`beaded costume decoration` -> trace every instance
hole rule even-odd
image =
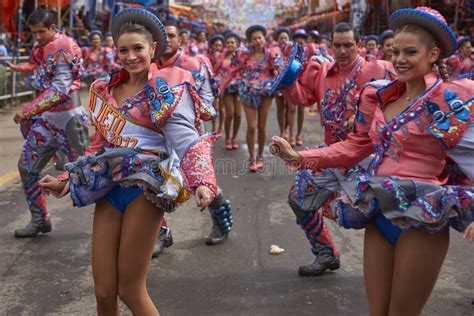
[[[360,73],[363,65],[362,62],[363,59],[359,57],[359,59],[348,72],[349,74],[356,66],[357,68],[351,79],[346,78],[344,83],[337,93],[334,89],[328,89],[323,98],[320,105],[321,107],[321,122],[324,127],[330,129],[333,136],[340,140],[345,139],[349,131],[346,123],[348,119],[344,118],[350,106],[353,106],[356,98],[356,92],[358,89],[356,82],[356,80]]]
[[[397,131],[401,129],[405,136],[409,135],[406,126],[409,122],[415,121],[420,130],[424,129],[421,119],[421,115],[425,115],[429,114],[426,112],[428,103],[426,102],[435,89],[437,87],[443,82],[439,78],[435,83],[422,94],[413,100],[405,110],[391,119],[383,126],[376,124],[376,130],[378,138],[374,145],[375,149],[375,156],[369,167],[370,173],[371,175],[375,175],[382,161],[386,152],[393,160],[398,161],[398,157],[391,145],[395,145],[398,149],[402,147],[393,135]],[[386,88],[397,82],[398,81],[394,81],[385,87]],[[383,104],[378,93],[379,101],[379,105]],[[382,91],[384,88],[378,90]]]
[[[148,100],[150,103],[150,112],[153,124],[157,127],[161,126],[171,115],[173,111],[180,101],[186,88],[184,84],[169,88],[168,83],[163,79],[159,77],[150,80],[149,84],[154,86],[154,91],[149,94]]]
[[[433,116],[434,122],[428,125],[428,128],[435,137],[442,141],[443,145],[448,149],[454,147],[467,128],[469,124],[472,106],[474,102],[474,97],[464,102],[459,99],[457,94],[449,89],[445,89],[445,101],[449,106],[449,111],[445,112],[441,111],[439,107],[433,103],[429,103],[429,109]]]

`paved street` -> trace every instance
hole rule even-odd
[[[368,309],[365,297],[362,270],[362,231],[340,230],[330,222],[330,229],[341,252],[341,269],[318,278],[302,278],[297,275],[298,266],[313,261],[308,243],[302,231],[296,226],[294,216],[286,203],[286,196],[294,176],[278,161],[267,153],[267,167],[263,173],[251,174],[246,172],[246,147],[232,152],[225,151],[221,139],[215,146],[216,165],[219,183],[232,205],[235,225],[230,238],[226,243],[211,247],[205,245],[204,240],[210,230],[211,222],[208,214],[199,212],[192,200],[169,216],[175,244],[152,263],[149,276],[149,287],[151,296],[163,315],[366,315]],[[47,198],[53,223],[53,232],[33,239],[15,239],[12,232],[27,223],[30,217],[21,188],[16,166],[22,143],[19,130],[12,120],[16,108],[0,109],[0,263],[0,315],[95,315],[95,303],[90,261],[93,207],[73,208],[69,199],[58,200]],[[461,235],[452,231],[450,250],[439,279],[424,314],[429,315],[474,315],[474,246],[462,239]],[[321,139],[317,116],[307,116],[305,124],[305,144],[316,145]],[[269,137],[278,132],[274,108],[268,123]],[[272,256],[269,252],[272,243],[286,249],[283,254]],[[244,143],[245,124],[238,137]],[[83,93],[84,105],[87,96]]]

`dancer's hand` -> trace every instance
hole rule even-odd
[[[16,113],[13,119],[16,124],[18,124],[26,118],[24,114],[24,113],[20,112],[22,111]]]
[[[348,119],[347,124],[347,128],[351,133],[354,129],[355,121],[355,115],[353,115]]]
[[[300,165],[302,158],[291,146],[285,139],[278,136],[273,136],[270,143],[269,147],[272,154],[281,158],[286,162],[292,165]]]
[[[214,200],[215,196],[211,190],[207,187],[202,185],[196,189],[195,196],[196,202],[198,207],[202,210],[205,208]]]
[[[467,228],[464,233],[464,238],[471,242],[474,242],[474,222],[467,227]]]
[[[10,63],[11,62],[6,61],[7,67],[8,70],[15,71],[14,68],[14,64]]]
[[[68,184],[68,181],[59,181],[54,177],[47,175],[46,175],[39,181],[39,185],[45,193],[49,195],[50,194],[57,198],[59,198],[63,196],[67,193],[67,189],[66,185]]]

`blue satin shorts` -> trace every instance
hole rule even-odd
[[[390,242],[394,245],[397,243],[399,237],[401,232],[400,228],[396,226],[382,214],[378,214],[374,219],[374,223],[376,227],[383,236]]]
[[[105,195],[106,200],[116,208],[120,212],[123,214],[130,203],[136,198],[140,195],[143,194],[143,190],[137,186],[134,186],[123,188],[119,185],[118,185],[110,191]]]

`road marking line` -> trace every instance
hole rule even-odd
[[[0,186],[2,186],[8,182],[18,177],[19,175],[18,171],[11,171],[1,176],[0,177]]]

